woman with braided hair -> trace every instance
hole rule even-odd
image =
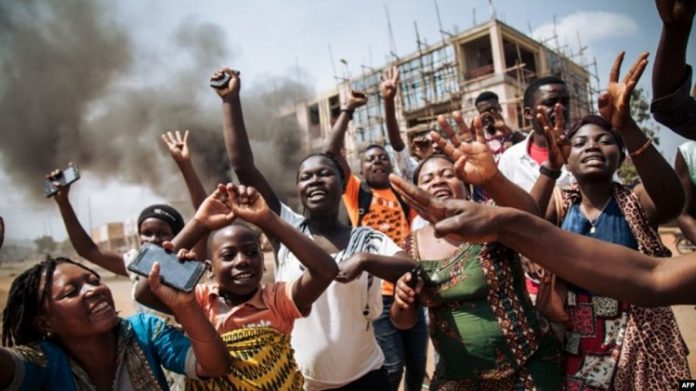
[[[0,348],[0,388],[29,390],[44,389],[76,390],[83,389],[109,390],[114,389],[169,389],[163,373],[163,367],[193,378],[222,376],[226,374],[230,363],[224,344],[195,301],[192,294],[178,292],[159,283],[159,265],[154,266],[149,278],[149,283],[154,294],[171,308],[188,336],[156,317],[141,313],[125,319],[118,317],[109,288],[100,281],[100,276],[92,270],[67,258],[49,258],[20,274],[12,283],[6,307],[3,312],[3,348]]]

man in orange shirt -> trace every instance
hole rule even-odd
[[[361,158],[360,167],[362,180],[352,173],[342,153],[345,134],[354,111],[367,102],[366,95],[352,90],[347,103],[334,124],[330,138],[328,149],[339,161],[347,174],[347,179],[343,199],[352,225],[370,227],[386,234],[396,243],[401,243],[411,233],[410,224],[415,215],[404,201],[392,190],[389,180],[389,175],[393,170],[393,165],[385,148],[375,144],[367,146]],[[413,328],[408,330],[398,330],[392,325],[389,314],[394,295],[394,288],[391,283],[383,282],[382,291],[384,308],[381,316],[373,322],[376,337],[385,356],[385,364],[393,390],[397,390],[406,366],[406,390],[420,390],[425,373],[427,341],[427,331],[424,314],[421,312],[419,320]]]

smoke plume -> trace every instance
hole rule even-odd
[[[64,167],[69,160],[102,177],[149,186],[157,193],[169,199],[187,199],[183,182],[159,135],[168,130],[187,129],[191,130],[190,143],[197,170],[209,191],[216,182],[229,180],[228,165],[222,136],[220,99],[207,85],[208,76],[221,65],[233,65],[224,33],[219,26],[189,20],[170,37],[162,38],[176,54],[175,58],[140,52],[126,28],[111,18],[110,3],[91,0],[49,1],[24,0],[20,2],[0,2],[0,115],[0,154],[2,165],[13,181],[38,198],[42,197],[39,183],[49,170]],[[256,162],[283,199],[294,195],[294,173],[301,154],[299,126],[294,119],[274,119],[278,107],[309,96],[311,89],[287,78],[278,77],[255,87],[243,81],[242,100]]]

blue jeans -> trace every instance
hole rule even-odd
[[[373,322],[376,338],[385,356],[385,364],[392,390],[397,391],[405,366],[406,371],[405,386],[405,391],[421,391],[426,366],[428,333],[423,308],[419,309],[418,321],[410,330],[400,330],[394,327],[390,318],[390,309],[394,300],[392,296],[383,296],[384,309],[382,315]]]

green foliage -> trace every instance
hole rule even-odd
[[[638,87],[632,92],[631,99],[631,115],[642,131],[647,136],[653,139],[653,143],[658,147],[660,139],[657,135],[658,130],[656,125],[653,121],[650,109],[649,99],[646,92],[643,88]],[[627,154],[626,158],[623,164],[617,171],[618,175],[626,185],[633,186],[639,183],[640,179],[635,166]]]

